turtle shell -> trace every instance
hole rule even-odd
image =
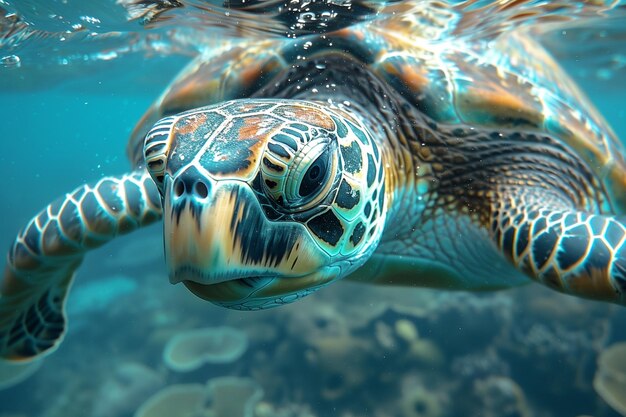
[[[530,36],[528,31],[512,30],[489,32],[483,38],[467,36],[469,24],[445,7],[415,2],[404,2],[390,6],[381,13],[382,18],[367,24],[358,24],[328,33],[293,39],[242,40],[238,43],[225,42],[221,47],[199,56],[185,68],[143,117],[132,134],[128,148],[129,157],[137,165],[141,165],[143,136],[152,124],[162,117],[186,110],[227,100],[250,97],[260,90],[283,71],[292,70],[313,56],[341,52],[360,62],[392,87],[395,92],[436,123],[457,126],[461,129],[475,127],[499,130],[534,132],[550,135],[568,146],[584,159],[600,181],[600,194],[607,196],[602,207],[605,211],[626,212],[626,163],[623,157],[623,147],[610,128],[581,91],[538,42]],[[307,43],[313,47],[302,49]]]

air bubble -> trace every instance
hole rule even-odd
[[[88,24],[98,25],[101,23],[100,19],[96,18],[97,17],[88,16],[82,15],[84,16],[80,16],[80,19],[85,22],[90,23]]]
[[[95,58],[101,60],[105,60],[105,61],[114,59],[118,58],[118,53],[115,51],[109,51],[107,52],[101,52],[94,55]]]
[[[21,65],[21,60],[19,56],[15,55],[9,55],[1,58],[0,59],[0,65],[7,68],[19,68]]]

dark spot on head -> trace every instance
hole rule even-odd
[[[369,153],[367,156],[368,160],[367,175],[367,184],[368,186],[372,186],[373,182],[374,182],[376,173],[375,169],[376,167],[373,159],[371,155]]]
[[[337,133],[340,138],[345,138],[348,132],[348,131],[344,123],[336,117],[335,116],[331,116],[333,120],[335,123],[337,129]]]
[[[164,161],[161,159],[156,159],[151,161],[146,165],[148,165],[148,169],[152,171],[156,170],[160,170],[164,168],[163,167]]]
[[[300,142],[304,142],[304,139],[302,133],[293,129],[285,128],[281,130],[283,131],[283,132],[288,134],[294,136],[300,140]]]
[[[305,125],[300,123],[291,123],[290,126],[296,129],[306,132],[308,129],[309,128]]]
[[[269,151],[281,157],[286,158],[290,158],[290,154],[281,146],[273,143],[269,143],[268,146]]]
[[[346,209],[352,209],[359,203],[360,199],[360,190],[355,190],[343,179],[341,182],[336,198],[336,202],[339,207]]]
[[[350,240],[355,247],[361,240],[365,232],[365,227],[362,222],[359,222],[355,227],[352,234],[350,238]]]
[[[343,146],[340,147],[344,163],[344,169],[349,173],[353,174],[358,172],[361,170],[363,163],[360,148],[356,142],[352,142],[349,147]]]
[[[275,164],[272,162],[266,157],[264,157],[263,160],[264,165],[268,168],[274,171],[278,172],[282,172],[284,169],[282,166]]]
[[[307,225],[312,232],[320,239],[334,246],[337,244],[343,234],[344,230],[342,225],[332,211],[328,210],[318,215],[307,221]]]
[[[297,151],[298,147],[297,142],[291,137],[287,135],[283,134],[277,134],[272,137],[272,139],[287,146],[291,148],[292,150]]]
[[[367,146],[369,142],[364,132],[358,127],[349,121],[347,119],[346,122],[350,127],[361,143]]]

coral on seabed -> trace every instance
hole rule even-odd
[[[526,398],[520,386],[514,381],[506,377],[493,376],[485,379],[476,380],[474,384],[474,393],[476,397],[480,399],[480,412],[475,415],[482,417],[530,417],[533,415],[529,409]]]
[[[315,340],[311,345],[312,349],[308,353],[307,360],[316,369],[321,380],[318,388],[323,399],[330,401],[336,400],[344,396],[366,381],[371,372],[367,359],[370,346],[367,342],[353,338],[347,335],[342,337],[328,337]]]
[[[414,378],[408,378],[404,383],[402,389],[402,395],[399,400],[400,412],[403,417],[442,417],[444,414],[444,407],[442,403],[442,399],[441,394],[426,389],[423,384]]]
[[[403,339],[408,343],[412,343],[418,340],[419,335],[418,330],[412,321],[405,319],[400,319],[395,322],[394,328],[397,335]]]
[[[51,355],[36,377],[10,390],[0,391],[0,410],[15,391],[34,396],[33,407],[27,414],[48,417],[97,417],[128,416],[139,400],[145,402],[142,417],[226,417],[366,417],[522,417],[581,416],[607,417],[615,414],[593,390],[591,384],[597,353],[610,340],[624,340],[624,327],[616,319],[626,320],[626,310],[618,311],[611,320],[612,307],[593,302],[561,300],[561,296],[535,286],[511,292],[482,294],[448,293],[417,289],[395,289],[350,284],[323,291],[301,301],[276,309],[252,313],[228,311],[189,297],[184,287],[156,289],[147,283],[163,279],[155,273],[141,276],[142,297],[123,297],[111,309],[113,315],[103,316],[96,326],[85,326],[69,336],[58,354]],[[225,326],[247,339],[245,352],[229,345],[228,338],[206,345],[191,343],[192,349],[165,354],[163,346],[188,329],[209,325]],[[189,366],[201,366],[205,353],[233,362],[182,373],[170,364],[178,361]],[[155,393],[151,403],[145,399],[161,384],[185,384],[181,391]],[[213,379],[213,388],[204,383],[209,372],[212,377],[225,374],[251,378]],[[605,391],[615,387],[606,381],[607,374],[598,369]],[[133,313],[132,326],[118,325]],[[261,402],[255,386],[263,388],[264,396]],[[162,402],[172,397],[174,410]],[[98,342],[95,348],[85,344],[85,340]],[[17,406],[0,413],[23,410]],[[70,327],[79,320],[70,316]],[[185,406],[175,405],[184,397]],[[92,313],[85,322],[94,323]],[[144,370],[147,381],[139,381]],[[220,402],[235,397],[237,401]]]
[[[255,381],[249,378],[225,377],[219,377],[209,380],[206,385],[198,384],[177,384],[165,388],[148,399],[136,412],[133,417],[253,417],[254,409],[263,396],[263,391]]]
[[[92,417],[116,417],[125,415],[129,415],[147,398],[165,385],[165,381],[164,376],[142,364],[133,362],[124,362],[115,366],[112,373],[100,386],[96,395],[97,400],[93,405],[92,411],[89,415]]]
[[[308,406],[304,405],[290,403],[277,407],[265,401],[257,403],[254,413],[255,417],[316,417],[316,415],[312,412]]]
[[[206,363],[227,363],[235,361],[247,350],[248,340],[245,333],[234,328],[222,326],[211,328],[197,329],[181,332],[170,339],[163,352],[164,363],[172,370],[181,372],[194,370]]]
[[[614,409],[622,415],[626,417],[626,343],[618,343],[609,347],[601,353],[598,359],[598,367],[593,381],[593,385],[597,393]]]
[[[481,351],[462,356],[455,357],[451,362],[450,369],[460,382],[468,383],[474,380],[486,378],[493,375],[502,376],[510,376],[510,368],[507,362],[502,360],[498,355],[495,346]]]
[[[134,417],[195,417],[200,413],[203,407],[206,394],[206,389],[204,385],[200,384],[177,384],[165,388],[151,397],[135,412]]]
[[[211,410],[210,415],[213,417],[253,417],[254,409],[263,396],[263,391],[258,383],[252,379],[248,378],[230,377],[219,377],[211,380],[207,383],[207,395],[206,402]]]
[[[297,335],[307,343],[311,343],[320,338],[329,337],[344,337],[350,333],[350,326],[344,315],[338,312],[335,305],[320,300],[313,308],[307,308],[309,305],[308,300],[303,300],[304,305],[299,308],[289,306],[276,312],[286,318],[286,329],[289,334]]]

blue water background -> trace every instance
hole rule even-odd
[[[28,82],[10,91],[0,91],[0,249],[8,249],[17,231],[39,210],[52,200],[85,182],[126,172],[129,167],[125,154],[126,141],[135,123],[185,62],[186,58],[153,59],[145,60],[135,57],[93,67],[93,73],[53,80],[47,85],[28,88]],[[79,405],[65,407],[77,416],[90,415],[94,403],[103,398],[98,383],[106,379],[109,371],[123,361],[135,361],[163,371],[159,351],[167,337],[149,333],[161,323],[167,329],[215,326],[226,322],[236,327],[251,322],[279,327],[276,317],[285,317],[305,308],[314,310],[316,298],[321,299],[352,284],[333,285],[306,301],[283,308],[282,316],[275,312],[247,313],[228,312],[198,300],[179,286],[171,287],[163,270],[159,230],[157,226],[117,241],[90,255],[78,275],[75,291],[90,283],[115,279],[120,293],[104,294],[93,308],[70,299],[70,331],[62,347],[45,362],[41,370],[29,380],[13,388],[0,392],[0,416],[53,416],[62,398]],[[559,355],[552,356],[552,368],[546,373],[532,371],[535,367],[547,365],[532,355],[509,365],[515,369],[507,371],[528,394],[529,401],[540,416],[573,416],[596,412],[595,416],[617,416],[593,392],[590,384],[596,362],[580,355],[581,360],[587,360],[581,382],[570,378],[569,363],[559,363]],[[585,67],[587,63],[571,58],[566,62],[568,69],[621,138],[626,139],[626,72],[622,71],[609,78]],[[451,316],[431,325],[427,331],[439,345],[458,344],[454,349],[446,349],[448,362],[471,352],[486,358],[489,345],[481,346],[482,331],[494,325],[485,316],[470,317],[469,309],[462,325]],[[470,304],[474,301],[487,304],[503,299],[510,303],[496,309],[509,308],[516,320],[547,320],[524,308],[536,294],[557,304],[566,303],[565,296],[534,286],[504,293],[472,294],[459,300]],[[338,410],[351,410],[355,416],[373,416],[373,410],[357,395],[381,395],[377,401],[392,403],[400,401],[401,393],[387,392],[379,383],[349,393],[339,401],[321,401],[307,405],[319,416],[337,415]],[[577,301],[581,317],[546,319],[578,322],[582,332],[590,331],[585,315],[609,315],[613,328],[605,343],[626,339],[626,309],[587,301]],[[202,382],[217,375],[248,375],[248,368],[234,364],[207,368],[188,377],[167,373],[168,383],[194,380]],[[303,382],[298,379],[299,356],[295,355],[281,363],[268,363],[278,375],[285,374],[284,384],[320,390],[316,381]],[[444,365],[431,373],[438,376],[437,387],[456,381]],[[265,386],[269,402],[292,401],[287,385],[282,396]],[[542,396],[540,386],[552,384],[541,376],[549,375],[561,384],[560,389]],[[246,361],[255,362],[254,352],[263,350],[263,342],[252,343]],[[385,363],[394,363],[393,354],[376,362],[378,374],[386,372]],[[342,310],[340,303],[360,303],[359,298],[334,299],[338,312]],[[480,415],[477,404],[466,406],[467,415]],[[381,299],[394,293],[368,288],[369,293],[380,294]],[[402,367],[395,367],[396,378],[403,378]],[[413,289],[417,300],[425,290]],[[604,50],[609,55],[625,51]],[[303,343],[294,339],[294,347]],[[569,403],[563,400],[574,394]]]

